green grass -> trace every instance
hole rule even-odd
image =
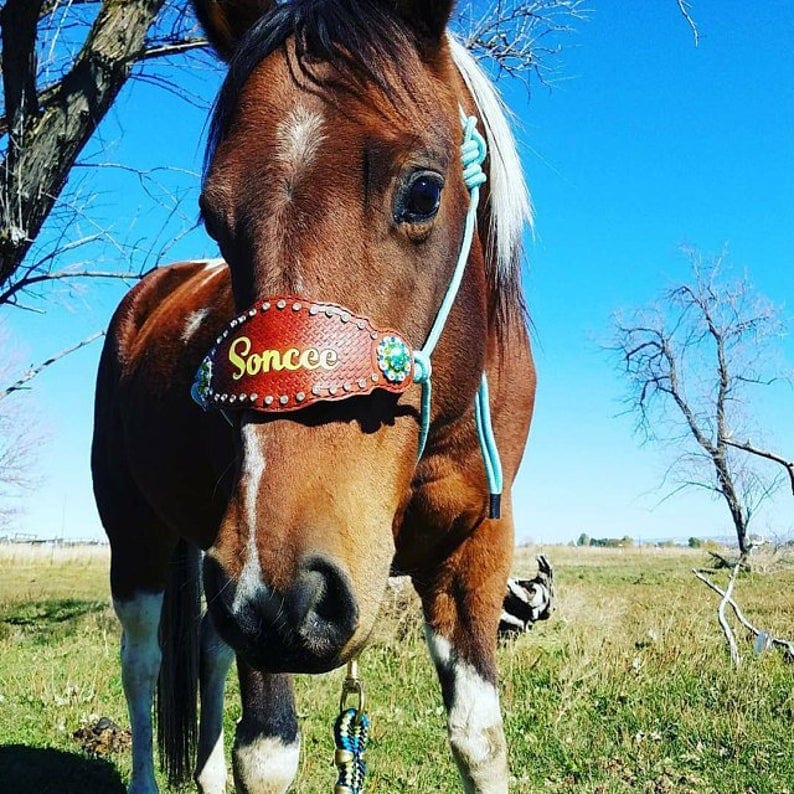
[[[690,567],[708,562],[703,552],[546,548],[556,567],[560,606],[550,621],[499,649],[503,706],[514,791],[760,794],[794,794],[794,668],[774,652],[757,657],[742,634],[738,635],[744,659],[740,670],[731,669],[716,618],[716,597],[692,577]],[[24,554],[11,547],[0,552],[0,792],[121,793],[130,773],[128,752],[92,759],[71,738],[76,728],[103,715],[127,726],[118,662],[118,627],[109,605],[105,551]],[[457,776],[445,742],[445,722],[439,689],[423,644],[418,604],[408,592],[390,594],[376,638],[361,661],[373,726],[369,757],[369,792],[458,792]],[[327,794],[333,784],[331,727],[337,707],[342,671],[323,676],[297,678],[296,692],[303,733],[302,767],[294,790],[306,794]],[[736,596],[753,623],[781,635],[794,637],[794,570],[741,576]],[[230,744],[239,709],[234,677],[230,675],[226,717],[227,740]],[[517,556],[517,571],[532,572],[531,549]]]

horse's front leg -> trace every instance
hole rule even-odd
[[[158,790],[155,778],[153,762],[153,731],[152,704],[161,662],[161,652],[158,637],[158,632],[164,593],[146,593],[140,592],[127,599],[114,598],[114,607],[122,627],[121,656],[123,688],[127,702],[131,725],[132,743],[132,775],[127,794],[157,794]]]
[[[201,712],[196,772],[195,777],[197,783],[199,794],[225,794],[226,788],[227,772],[224,751],[223,717],[225,684],[228,671],[234,658],[234,652],[220,637],[215,630],[210,613],[206,612],[202,618],[201,631],[200,691],[201,699]]]
[[[284,794],[296,776],[299,762],[300,743],[291,677],[283,674],[265,674],[251,668],[238,656],[237,663],[242,703],[242,716],[237,726],[233,751],[233,767],[236,789],[241,794]]]
[[[414,584],[422,599],[425,617],[427,642],[439,676],[448,719],[449,741],[467,794],[505,794],[508,789],[508,771],[505,739],[499,703],[495,654],[497,630],[504,592],[512,558],[512,528],[507,519],[500,521],[485,521],[438,569],[414,576]]]

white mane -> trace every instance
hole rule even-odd
[[[491,213],[491,240],[495,250],[497,274],[506,276],[516,265],[526,224],[532,227],[532,207],[513,133],[508,118],[509,111],[493,83],[481,68],[468,50],[453,35],[447,33],[453,59],[476,105],[483,123],[490,154],[490,173],[489,178]]]

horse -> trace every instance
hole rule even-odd
[[[96,502],[111,545],[112,601],[122,628],[121,666],[132,731],[131,794],[157,792],[153,758],[155,691],[160,758],[172,783],[194,778],[201,794],[221,794],[227,787],[222,718],[226,674],[235,660],[243,705],[232,751],[233,778],[238,792],[282,794],[296,777],[301,746],[291,676],[329,671],[357,658],[367,643],[391,574],[409,575],[421,601],[428,648],[436,668],[448,717],[448,739],[466,792],[497,794],[508,790],[507,754],[497,687],[496,634],[515,541],[510,489],[522,456],[534,405],[535,378],[521,278],[521,241],[531,209],[506,111],[490,79],[447,29],[454,0],[194,0],[195,11],[212,47],[230,67],[213,110],[200,201],[201,218],[224,258],[177,263],[146,275],[123,299],[111,320],[97,376],[92,466]]]

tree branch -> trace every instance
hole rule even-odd
[[[60,8],[66,5],[70,6],[96,4],[102,2],[102,0],[46,0],[41,6],[39,17],[41,19],[55,12]]]
[[[99,338],[104,337],[106,332],[104,330],[95,333],[78,343],[57,353],[37,366],[30,369],[19,379],[14,383],[0,391],[0,400],[2,400],[14,392],[22,390],[27,388],[27,384],[37,376],[45,369],[54,363],[72,353],[90,344]]]
[[[0,305],[7,303],[13,303],[13,298],[20,292],[40,283],[63,280],[92,278],[97,279],[117,279],[127,281],[138,281],[147,273],[83,270],[65,270],[52,273],[42,273],[24,277],[12,285],[0,294]]]
[[[689,11],[691,4],[688,0],[677,0],[677,4],[680,11],[690,28],[692,32],[694,40],[694,45],[696,48],[699,44],[699,33],[697,25]]]
[[[724,437],[724,443],[735,448],[745,451],[753,455],[767,459],[777,463],[784,467],[788,474],[792,491],[792,495],[794,495],[794,461],[788,461],[780,455],[764,450],[759,449],[751,444],[749,441],[745,442],[736,442]]]
[[[722,628],[729,646],[732,662],[734,666],[739,667],[741,663],[741,659],[735,637],[726,617],[725,612],[727,604],[731,601],[731,597],[740,568],[742,564],[742,559],[740,559],[733,568],[728,584],[718,607],[718,620]]]
[[[777,637],[772,635],[768,632],[763,632],[758,629],[748,620],[732,597],[712,582],[701,572],[696,569],[691,569],[694,575],[716,593],[721,596],[724,601],[731,606],[736,617],[745,629],[751,633],[757,638],[764,636],[770,644],[783,649],[786,660],[790,662],[794,662],[794,642]]]
[[[141,54],[138,60],[141,61],[170,56],[183,53],[192,50],[205,48],[209,46],[208,40],[203,37],[196,37],[161,44],[147,48]]]

